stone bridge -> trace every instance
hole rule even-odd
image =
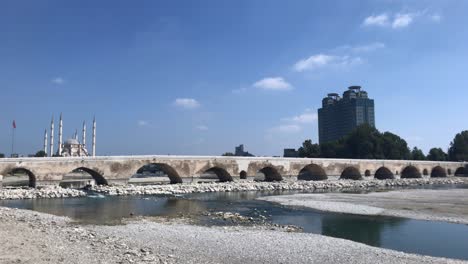
[[[332,178],[358,179],[372,179],[438,177],[457,176],[468,176],[468,162],[410,161],[404,160],[373,160],[339,159],[278,158],[274,157],[228,157],[206,156],[101,156],[103,157],[67,158],[63,157],[43,158],[8,158],[0,159],[0,182],[3,176],[14,174],[21,171],[29,175],[29,185],[33,187],[41,185],[59,184],[65,175],[77,169],[88,172],[95,180],[97,184],[125,184],[141,167],[151,164],[155,164],[168,175],[171,183],[196,182],[201,180],[201,176],[207,173],[216,174],[220,181],[234,181],[244,179],[251,179],[262,174],[265,181],[293,180],[324,180]]]

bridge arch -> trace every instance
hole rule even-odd
[[[314,181],[325,180],[328,178],[324,170],[321,166],[314,164],[310,164],[308,165],[307,165],[300,171],[298,176],[298,180]]]
[[[5,185],[9,185],[11,184],[5,183],[5,178],[14,177],[16,176],[14,175],[20,174],[27,175],[27,186],[30,187],[35,188],[36,186],[36,176],[31,170],[21,167],[16,167],[18,168],[14,168],[7,173],[7,175],[4,175],[4,177],[2,183],[5,187]],[[15,186],[25,186],[21,183],[19,183],[19,184]],[[12,184],[13,186],[16,184]]]
[[[104,178],[102,174],[95,170],[85,167],[79,167],[72,171],[81,170],[91,175],[92,177],[95,181],[97,185],[108,185],[108,183],[106,179]]]
[[[393,179],[395,178],[393,173],[386,167],[382,166],[375,172],[374,178],[381,180],[388,179]]]
[[[212,174],[216,175],[220,182],[224,182],[233,181],[233,179],[231,175],[223,168],[219,167],[213,167],[209,169],[203,172],[205,173],[202,174]],[[203,176],[199,177],[202,179],[205,177]]]
[[[466,169],[464,167],[460,167],[458,168],[457,168],[454,174],[455,176],[459,176],[463,177],[464,176],[468,176],[467,173]]]
[[[425,167],[423,170],[423,173],[421,173],[425,176],[428,176],[429,174],[427,169]]]
[[[344,179],[361,180],[362,178],[362,176],[358,169],[354,167],[346,167],[341,174],[340,179]]]
[[[247,172],[243,170],[242,170],[239,175],[240,177],[240,179],[247,179]]]
[[[401,171],[401,178],[422,178],[422,176],[419,170],[414,166],[410,165],[406,167]]]
[[[173,184],[182,183],[182,179],[179,175],[177,171],[171,166],[165,163],[147,163],[139,168],[136,172],[136,174],[132,176],[132,178],[139,174],[144,174],[146,170],[147,171],[152,175],[148,178],[159,178],[162,176],[167,176],[169,179],[170,184]],[[159,172],[164,175],[157,175]]]
[[[371,172],[369,169],[365,170],[364,176],[365,175],[367,177],[371,176]]]
[[[283,178],[276,168],[272,166],[267,166],[259,170],[257,174],[260,173],[264,175],[264,181],[269,181],[267,182],[276,181],[282,181]]]
[[[432,169],[431,174],[430,176],[433,177],[447,177],[447,173],[445,169],[444,170],[441,166],[437,166]]]
[[[447,173],[448,175],[452,175],[452,171],[449,167],[449,169],[447,169]]]

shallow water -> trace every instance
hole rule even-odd
[[[140,216],[167,216],[171,217],[190,216],[198,220],[201,225],[227,225],[233,223],[206,217],[205,212],[235,212],[258,219],[260,215],[266,216],[268,221],[274,223],[300,226],[306,232],[347,239],[378,247],[393,249],[406,252],[468,260],[468,225],[431,221],[424,221],[393,217],[363,216],[322,212],[310,209],[288,207],[264,201],[255,200],[258,197],[267,195],[292,194],[298,192],[247,192],[231,193],[215,193],[193,194],[181,196],[127,196],[115,197],[93,194],[87,197],[62,199],[48,199],[0,201],[1,206],[29,209],[57,215],[69,216],[84,224],[120,224],[122,219]],[[424,188],[439,189],[460,188],[460,186],[433,186]]]

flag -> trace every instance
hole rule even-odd
[[[16,128],[16,123],[14,119],[12,125],[15,130]]]

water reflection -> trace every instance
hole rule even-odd
[[[361,242],[366,244],[380,247],[382,244],[381,237],[383,230],[389,228],[391,229],[396,226],[403,225],[406,219],[400,218],[385,218],[387,217],[372,218],[361,216],[350,216],[345,218],[339,214],[330,214],[322,217],[322,229],[321,234],[323,235],[342,238]]]

